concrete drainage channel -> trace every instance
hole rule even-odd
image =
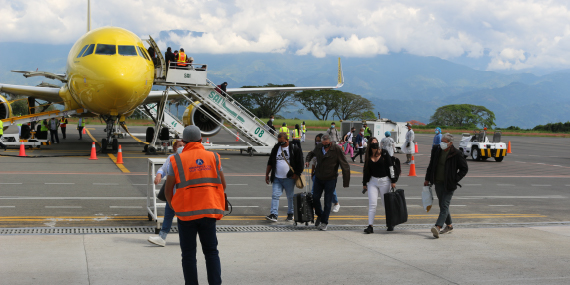
[[[41,227],[33,228],[0,228],[0,235],[49,235],[90,234],[154,234],[156,228],[152,226],[144,227],[55,227],[45,228]],[[307,231],[316,231],[316,228],[312,225],[307,226],[303,225],[298,226],[262,225],[253,225],[249,226],[217,226],[217,233],[244,232],[284,232]],[[570,226],[570,221],[567,222],[520,223],[484,224],[455,224],[454,228],[505,228],[528,227],[553,226]],[[360,231],[366,226],[362,225],[329,225],[328,231]],[[429,229],[434,225],[428,224],[406,224],[397,226],[395,230],[424,229]],[[170,233],[177,233],[179,228],[173,226]],[[385,226],[377,226],[376,229],[385,229]]]

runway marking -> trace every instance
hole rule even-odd
[[[533,184],[530,186],[537,187],[549,187],[552,185],[543,185],[537,184]]]
[[[52,209],[52,208],[55,209],[67,209],[65,208],[74,209],[80,209],[83,207],[81,206],[45,206],[45,208]]]
[[[2,185],[20,185],[24,183],[22,183],[0,183]]]
[[[491,207],[508,207],[513,206],[515,205],[488,205]]]
[[[108,206],[112,209],[140,209],[144,207],[141,206]]]
[[[109,157],[123,173],[130,173],[130,172],[125,166],[121,164],[117,164],[117,160],[115,156],[112,154],[109,153],[107,154]],[[89,130],[90,129],[87,129],[87,133],[91,138],[94,142],[95,142],[101,147],[102,147],[101,143],[96,140],[91,134]]]
[[[537,163],[535,164],[545,165],[545,163]]]
[[[43,184],[50,185],[73,185],[76,183],[45,183]]]
[[[146,186],[149,184],[131,184],[134,186]]]
[[[15,206],[0,206],[0,208],[15,208]]]
[[[482,186],[482,184],[463,184],[463,186]]]
[[[93,183],[93,185],[102,186],[117,186],[120,184],[118,183]]]
[[[521,163],[528,163],[526,162],[516,161],[514,162]]]
[[[512,186],[516,186],[513,184],[497,184],[497,186],[507,186],[511,187]]]
[[[449,205],[452,206],[460,207],[464,207],[467,205]]]
[[[225,184],[228,186],[246,186],[249,184]]]
[[[530,156],[538,157],[540,155],[527,155]]]

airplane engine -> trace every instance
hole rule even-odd
[[[0,119],[5,119],[9,118],[13,116],[11,106],[8,100],[4,97],[0,95]],[[3,128],[6,129],[7,127]]]
[[[194,125],[200,128],[203,137],[208,137],[216,135],[221,129],[221,126],[202,113],[203,111],[197,108],[191,104],[186,109],[183,115],[183,122],[185,126],[190,125]],[[223,118],[221,118],[207,107],[198,101],[195,102],[195,104],[203,109],[210,115],[223,124],[224,122]]]

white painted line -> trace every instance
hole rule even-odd
[[[45,183],[43,184],[50,185],[73,185],[76,183]]]
[[[526,163],[528,162],[516,161],[514,162],[521,163]]]
[[[0,183],[0,185],[20,185],[24,183],[22,183]]]
[[[55,208],[59,209],[59,208],[63,209],[67,208],[72,209],[80,209],[83,207],[81,206],[45,206],[45,208]]]
[[[0,208],[15,208],[15,206],[0,206]]]
[[[226,184],[229,186],[246,186],[249,184]]]
[[[482,186],[482,184],[463,184],[463,186]]]
[[[533,156],[538,157],[540,155],[527,155],[529,156]]]
[[[115,209],[140,209],[143,207],[141,206],[109,206],[110,208]]]
[[[462,207],[467,205],[451,205],[449,206],[453,206]]]
[[[134,186],[146,186],[149,184],[131,184]]]
[[[497,184],[497,186],[516,186],[513,184]]]
[[[557,167],[563,167],[560,165],[551,165]]]
[[[260,206],[231,206],[234,208],[257,208]]]
[[[536,164],[544,165],[546,163],[538,163]]]
[[[93,183],[93,185],[109,186],[115,186],[120,184],[117,183]]]
[[[515,205],[488,205],[491,207],[508,207],[513,206]]]
[[[549,187],[552,185],[543,185],[537,184],[533,184],[530,186],[537,187]]]

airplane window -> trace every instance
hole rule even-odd
[[[90,44],[88,49],[85,52],[82,57],[88,56],[89,55],[93,53],[95,46],[95,44]]]
[[[101,44],[97,44],[96,50],[95,52],[96,54],[105,55],[112,55],[116,54],[116,46],[114,45]]]
[[[145,59],[150,61],[150,58],[146,52],[146,49],[142,47],[139,47],[139,51],[143,56]]]
[[[136,56],[137,54],[136,50],[134,46],[120,45],[118,45],[118,51],[120,55],[127,56]]]
[[[138,49],[139,55],[141,57],[145,59],[146,59],[144,55],[144,54],[139,46],[135,47]]]
[[[87,48],[89,45],[85,45],[81,50],[79,54],[78,53],[77,58],[81,57],[81,56]]]

